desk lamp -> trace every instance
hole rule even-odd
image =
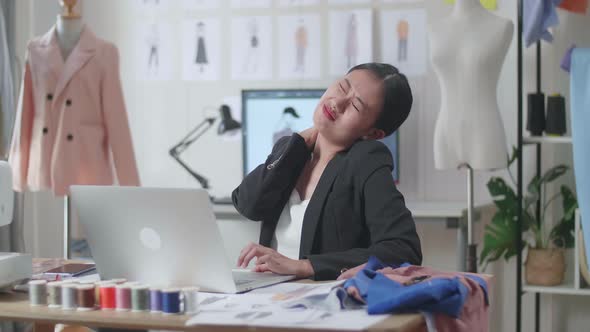
[[[169,150],[169,154],[173,158],[189,173],[201,184],[202,188],[206,189],[210,188],[208,179],[193,170],[180,156],[186,149],[198,139],[208,130],[212,127],[217,118],[213,117],[207,117],[196,126],[174,146]],[[230,107],[225,104],[221,106],[219,111],[221,120],[216,133],[220,136],[228,132],[242,128],[239,122],[232,118]]]

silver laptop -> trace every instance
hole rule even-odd
[[[86,232],[87,239],[101,279],[109,279],[122,277],[156,286],[199,286],[202,291],[229,293],[237,293],[294,279],[294,276],[269,273],[257,273],[246,270],[233,270],[226,256],[220,232],[217,225],[208,193],[201,189],[182,189],[108,186],[71,186],[71,199],[81,222]]]

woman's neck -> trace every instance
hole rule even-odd
[[[453,15],[460,16],[469,15],[475,12],[484,11],[485,11],[479,0],[455,0],[455,3],[453,11]]]
[[[323,136],[319,133],[316,140],[316,144],[314,146],[312,161],[317,164],[319,163],[326,164],[339,152],[345,149],[335,145],[330,142]]]

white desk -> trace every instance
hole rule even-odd
[[[413,215],[416,221],[435,220],[445,221],[448,228],[457,228],[457,252],[458,262],[457,269],[465,272],[466,266],[467,230],[466,220],[462,217],[466,214],[466,203],[458,202],[424,201],[407,201],[406,205]],[[218,220],[248,220],[237,212],[233,205],[229,204],[217,204],[213,206],[215,214]],[[478,219],[477,207],[474,216],[474,221]]]

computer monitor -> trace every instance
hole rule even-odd
[[[280,137],[289,136],[294,132],[299,132],[313,126],[313,113],[325,89],[305,89],[287,90],[242,90],[242,99],[243,171],[245,176],[263,162],[264,163],[274,144]],[[381,140],[391,151],[395,164],[393,175],[395,181],[399,183],[399,136],[397,132]]]

